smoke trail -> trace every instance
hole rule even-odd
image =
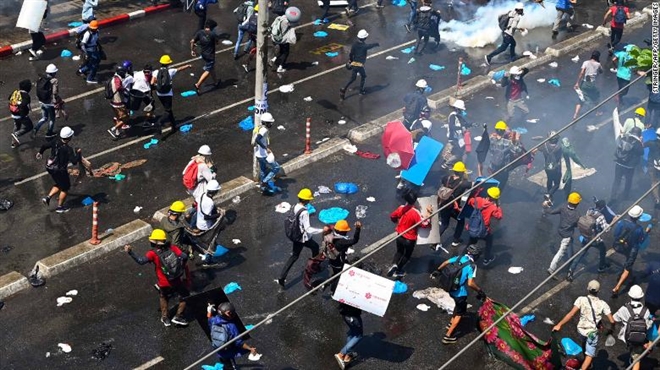
[[[449,22],[441,22],[439,26],[443,40],[452,42],[462,47],[480,47],[497,42],[501,35],[501,31],[498,25],[498,16],[514,9],[516,1],[507,1],[503,2],[491,3],[478,7],[471,17],[471,20],[467,21],[450,20]],[[519,27],[529,29],[552,25],[556,15],[556,11],[553,4],[546,4],[545,8],[537,4],[531,3],[527,3],[524,8],[524,14],[520,22]]]

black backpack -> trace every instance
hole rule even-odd
[[[105,85],[104,94],[104,98],[108,100],[109,100],[113,99],[117,92],[117,91],[114,90],[113,85],[115,81],[115,76],[113,76],[113,77],[109,79],[107,83]]]
[[[303,233],[300,227],[300,214],[307,209],[303,206],[299,211],[294,213],[292,209],[288,217],[285,219],[284,224],[285,234],[290,241],[297,242],[302,242]]]
[[[426,31],[430,30],[431,26],[431,13],[430,11],[426,11],[424,12],[418,12],[416,25],[419,30]]]
[[[619,221],[625,223],[625,225],[618,235],[614,235],[613,247],[617,252],[625,254],[630,250],[631,246],[631,242],[630,237],[634,232],[638,228],[642,227],[628,220]]]
[[[460,264],[460,257],[455,261],[447,265],[441,270],[438,279],[440,287],[441,288],[446,291],[449,292],[455,291],[459,289],[461,285],[461,280],[463,268],[473,263],[469,260]]]
[[[247,2],[243,2],[237,7],[233,10],[233,13],[236,19],[239,23],[241,23],[246,19],[248,8],[251,6],[245,3]]]
[[[511,17],[509,16],[509,12],[508,12],[498,16],[498,24],[501,31],[505,31],[508,28],[509,20]]]
[[[51,103],[52,99],[52,86],[51,79],[44,76],[41,76],[37,82],[36,93],[39,101],[43,103]]]
[[[184,265],[182,257],[177,255],[173,252],[171,248],[159,250],[155,251],[160,261],[161,266],[161,270],[169,282],[179,279],[183,275],[184,269]]]
[[[475,238],[485,238],[488,234],[488,230],[485,223],[481,210],[481,208],[477,207],[477,200],[475,197],[475,206],[468,220],[468,230],[470,237]]]
[[[597,230],[596,225],[597,218],[591,214],[587,213],[579,218],[577,224],[580,234],[586,238],[591,239],[597,234]]]
[[[156,84],[156,90],[158,93],[165,94],[169,93],[172,89],[172,79],[170,75],[169,71],[167,67],[161,67],[157,75]]]
[[[625,306],[628,310],[630,317],[626,325],[625,336],[626,343],[630,345],[643,345],[647,340],[647,333],[646,318],[650,315],[647,307],[643,307],[639,314],[635,314],[631,305],[628,302]]]
[[[628,163],[633,158],[631,158],[635,145],[633,141],[635,138],[630,135],[625,136],[617,140],[617,145],[615,153],[615,159],[623,163]]]

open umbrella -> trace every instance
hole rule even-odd
[[[387,124],[382,139],[382,143],[384,154],[387,159],[387,163],[393,168],[398,169],[408,169],[414,155],[413,142],[411,133],[406,128],[401,121],[392,121]]]

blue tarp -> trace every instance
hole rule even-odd
[[[424,136],[415,149],[415,154],[408,169],[403,171],[401,175],[402,178],[416,185],[421,186],[429,172],[433,164],[442,150],[443,144],[427,136]]]
[[[407,292],[408,288],[407,284],[397,280],[394,285],[393,289],[393,293],[396,294],[402,294],[406,292]]]
[[[249,116],[238,123],[240,124],[238,124],[241,129],[245,131],[249,131],[254,129],[254,121],[252,116]]]
[[[339,182],[334,184],[334,188],[335,192],[341,194],[352,194],[356,193],[360,190],[359,189],[357,185],[353,183],[349,183]]]
[[[325,209],[320,211],[318,216],[320,221],[325,224],[333,224],[340,220],[345,220],[348,216],[350,212],[345,209],[337,207],[331,207],[333,208]]]

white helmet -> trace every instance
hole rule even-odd
[[[209,191],[220,191],[221,187],[218,181],[216,180],[212,180],[210,181],[209,181],[206,187],[206,190]]]
[[[517,66],[514,66],[510,68],[509,74],[514,75],[518,75],[522,73],[522,69],[521,68]]]
[[[69,127],[68,126],[64,126],[60,131],[60,135],[59,133],[60,138],[65,139],[69,139],[74,135],[74,131]]]
[[[53,74],[57,72],[58,72],[58,68],[53,64],[51,62],[46,68],[45,72],[49,74]]]
[[[428,87],[426,80],[422,79],[421,79],[416,82],[416,87],[420,88],[424,88]]]
[[[458,109],[463,110],[465,110],[466,109],[464,101],[460,99],[458,99],[454,101],[454,102],[451,106]]]
[[[629,297],[634,300],[640,300],[644,297],[644,293],[642,289],[639,285],[633,285],[630,289],[628,293]]]
[[[430,11],[431,9],[431,7],[427,6],[423,6],[419,8],[419,11],[424,12]]]
[[[369,35],[369,34],[366,30],[362,29],[358,32],[357,37],[360,39],[366,39]]]
[[[208,156],[212,155],[212,152],[209,146],[207,145],[202,145],[198,150],[198,154],[206,156]]]
[[[432,122],[429,120],[422,120],[421,123],[422,127],[428,130],[430,130],[432,126]]]
[[[643,213],[643,208],[638,205],[634,205],[629,211],[628,214],[631,218],[636,218],[634,219],[641,217]]]
[[[518,4],[517,2],[514,9],[517,10],[522,10],[524,8],[524,4],[522,2],[518,2]]]
[[[271,113],[268,112],[264,112],[260,117],[261,121],[264,122],[271,122],[271,123],[275,121]]]

